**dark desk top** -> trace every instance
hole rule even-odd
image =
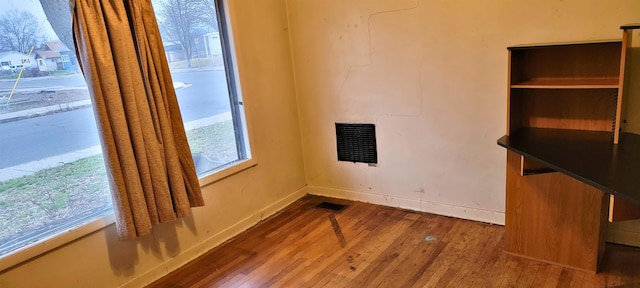
[[[640,23],[631,23],[633,24],[629,24],[623,25],[622,24],[621,29],[640,29]]]
[[[523,128],[509,136],[504,136],[497,141],[499,145],[522,155],[532,158],[554,170],[565,174],[607,192],[640,205],[640,135],[628,133],[623,133],[618,144],[613,144],[611,132],[601,132],[574,130]]]

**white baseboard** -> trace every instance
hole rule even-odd
[[[151,283],[184,265],[239,234],[247,230],[266,218],[277,213],[292,203],[308,194],[308,188],[305,186],[284,198],[249,216],[235,224],[190,248],[139,276],[125,283],[120,287],[143,287]]]
[[[349,200],[353,200],[363,202],[412,210],[464,219],[477,221],[501,225],[505,225],[505,213],[493,211],[471,208],[419,200],[398,197],[387,195],[374,194],[321,187],[312,186],[308,186],[308,190],[309,194]]]

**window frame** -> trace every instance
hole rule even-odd
[[[246,111],[246,104],[242,97],[237,63],[236,50],[234,45],[232,28],[229,20],[228,5],[227,0],[214,0],[217,16],[226,77],[235,136],[239,160],[233,161],[204,174],[199,176],[199,185],[203,187],[219,181],[230,176],[251,168],[258,164],[252,139],[251,129]],[[102,230],[111,225],[115,224],[115,213],[109,213],[86,223],[60,232],[0,256],[0,273],[13,267],[91,234]]]
[[[241,91],[241,84],[239,80],[239,74],[232,30],[228,12],[227,0],[214,0],[217,15],[219,37],[220,38],[226,77],[233,124],[237,153],[239,160],[227,164],[209,173],[199,176],[201,186],[203,187],[244,170],[257,165],[257,159],[254,152],[253,143],[248,122],[248,116],[246,112],[246,106]]]

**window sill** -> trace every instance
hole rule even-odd
[[[8,254],[4,255],[0,259],[0,272],[45,253],[63,245],[104,228],[116,222],[115,219],[114,214],[111,213],[84,224],[51,236],[42,240],[16,250]]]
[[[100,230],[115,223],[115,217],[113,213],[100,217],[85,224],[72,228],[16,250],[4,255],[0,256],[0,272],[2,272],[31,259],[46,253],[61,246]],[[231,163],[216,170],[209,174],[202,176],[199,180],[201,187],[211,184],[257,165],[257,159],[247,159]]]
[[[204,187],[208,185],[240,172],[255,166],[257,165],[257,161],[254,157],[250,159],[241,160],[234,162],[230,163],[224,166],[217,170],[214,170],[211,174],[207,174],[200,177],[199,182],[201,187]]]

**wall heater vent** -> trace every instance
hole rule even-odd
[[[377,153],[375,129],[375,124],[358,124],[336,123],[337,152],[338,156],[338,161],[357,162],[375,164],[377,163]]]
[[[328,202],[321,202],[314,207],[319,208],[330,210],[335,212],[339,212],[345,209],[345,208],[349,206],[347,205],[340,204]]]

